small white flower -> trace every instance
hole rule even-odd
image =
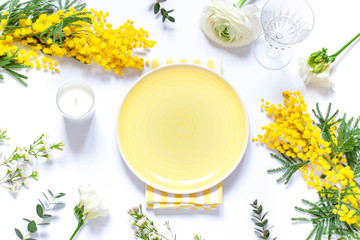
[[[7,166],[8,171],[12,174],[17,170],[17,166],[15,164],[12,163],[8,164],[8,168]]]
[[[27,160],[31,165],[34,161],[34,156],[29,154],[28,158],[27,159]]]
[[[23,181],[23,185],[27,188],[29,188],[29,182],[27,178]]]
[[[257,6],[250,4],[240,8],[233,6],[233,5],[222,0],[214,1],[203,9],[200,20],[201,27],[204,33],[213,41],[225,47],[240,47],[248,44],[257,39],[262,30],[261,24],[258,15],[260,11]]]
[[[51,150],[50,146],[51,148],[50,144],[44,144],[43,148],[45,153],[49,153]]]
[[[19,147],[16,151],[16,154],[20,157],[21,157],[25,154],[24,153]]]
[[[26,174],[25,169],[26,171],[26,164],[23,162],[18,162],[16,168],[17,166],[17,170],[18,169],[21,176],[25,176]]]
[[[137,221],[137,225],[139,226],[143,226],[147,221],[145,217],[143,217],[143,218]]]
[[[157,237],[155,233],[152,232],[148,235],[150,240],[152,240],[156,238]]]
[[[147,235],[151,232],[147,229],[144,229],[143,232]]]
[[[330,75],[330,64],[327,65],[322,71],[318,73],[314,73],[312,68],[309,65],[305,59],[299,57],[298,62],[299,65],[298,72],[300,76],[303,80],[305,84],[306,85],[310,85],[327,88],[332,88],[334,87],[334,83],[331,78]]]
[[[11,188],[10,190],[13,192],[18,192],[21,186],[20,183],[16,182],[15,182]]]
[[[80,199],[81,201],[84,205],[84,215],[86,215],[86,217],[84,221],[96,218],[100,216],[107,216],[109,212],[108,211],[102,204],[102,202],[99,196],[91,185],[83,185],[79,186],[78,190],[80,194]]]

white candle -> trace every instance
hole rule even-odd
[[[80,81],[71,81],[64,84],[59,90],[57,94],[57,104],[60,110],[65,117],[72,119],[83,119],[87,117],[91,116],[94,104],[95,99],[94,94],[90,86],[86,82]]]

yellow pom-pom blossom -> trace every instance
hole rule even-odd
[[[300,168],[306,182],[311,187],[317,189],[319,192],[325,189],[336,189],[340,191],[345,191],[344,189],[351,187],[344,196],[341,201],[349,205],[353,209],[348,209],[347,205],[336,206],[332,213],[340,215],[340,220],[349,224],[355,224],[359,225],[360,218],[355,213],[354,209],[359,211],[360,207],[359,205],[360,199],[359,190],[354,180],[354,174],[350,167],[346,165],[347,161],[344,153],[334,154],[329,142],[327,142],[322,138],[320,129],[314,124],[307,110],[307,106],[300,92],[283,92],[284,99],[283,104],[275,105],[261,99],[262,104],[261,109],[275,121],[261,128],[266,132],[262,135],[260,134],[252,141],[257,141],[282,154],[288,157],[302,161],[308,161],[308,163]],[[336,139],[337,129],[336,122],[330,130],[333,141]],[[334,144],[337,144],[335,140]]]
[[[91,20],[91,24],[84,21],[78,21],[68,26],[63,27],[62,31],[63,37],[61,41],[52,37],[47,38],[46,34],[41,35],[44,31],[53,25],[59,23],[63,19],[79,13],[73,7],[67,13],[61,10],[52,14],[41,14],[36,20],[32,21],[29,19],[20,19],[19,24],[22,27],[15,29],[12,33],[7,33],[5,39],[0,40],[0,49],[5,52],[13,53],[19,49],[15,48],[10,51],[11,43],[16,41],[29,46],[35,51],[39,50],[45,54],[60,57],[66,56],[73,57],[83,63],[90,64],[94,62],[100,65],[107,71],[111,69],[118,74],[123,75],[123,68],[132,67],[141,70],[144,66],[144,59],[137,56],[132,51],[138,48],[152,48],[157,42],[148,39],[149,33],[141,28],[137,29],[134,27],[133,22],[129,20],[118,28],[114,28],[110,23],[106,23],[106,18],[108,14],[101,11],[83,9],[81,13],[81,17],[87,17]],[[29,53],[20,54],[17,59],[19,62],[29,66],[59,71],[56,67],[57,63],[49,61],[35,62],[35,58],[26,58],[32,55],[33,50]],[[6,20],[0,22],[0,31],[6,24]]]

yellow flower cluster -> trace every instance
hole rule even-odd
[[[83,9],[81,13],[71,7],[70,11],[65,13],[61,10],[50,15],[42,14],[33,22],[29,19],[20,19],[19,24],[21,27],[6,35],[4,40],[0,40],[0,46],[9,45],[14,42],[20,42],[24,45],[29,45],[34,50],[39,50],[45,54],[60,57],[64,56],[73,57],[83,63],[90,64],[94,62],[100,65],[107,71],[111,69],[116,73],[123,75],[122,69],[129,67],[137,68],[141,70],[144,65],[144,59],[134,55],[133,50],[137,48],[152,48],[157,42],[148,39],[148,32],[141,28],[137,29],[133,26],[133,22],[129,20],[117,29],[114,29],[110,23],[106,23],[106,19],[109,14],[101,11]],[[57,63],[48,58],[42,58],[41,61],[29,58],[27,56],[36,57],[33,51],[29,51],[16,58],[19,62],[29,66],[59,71],[56,67]],[[65,18],[70,18],[74,15],[91,19],[91,24],[85,21],[78,21],[74,22],[68,26],[63,27],[61,33],[63,37],[61,41],[57,37],[54,42],[53,35],[46,39],[50,31],[45,34],[40,35],[46,30],[54,24],[58,24]],[[7,20],[3,20],[0,24],[0,31],[5,25]],[[59,33],[54,35],[59,38]]]
[[[360,209],[359,203],[360,199],[359,191],[354,180],[354,174],[350,167],[346,165],[347,161],[343,153],[334,154],[329,142],[322,139],[320,129],[315,125],[307,112],[307,107],[300,92],[283,92],[284,103],[276,106],[266,101],[262,100],[263,103],[261,107],[275,122],[261,128],[266,132],[251,140],[265,144],[270,148],[275,150],[291,158],[310,162],[300,169],[308,185],[320,191],[324,189],[335,189],[344,192],[346,187],[351,187],[351,191],[347,190],[349,194],[341,200],[355,209]],[[333,212],[340,216],[340,220],[352,224],[354,223],[359,224],[360,219],[358,215],[354,215],[354,209],[349,210],[344,203],[342,206],[336,206]],[[337,124],[334,124],[330,131],[334,145],[337,144],[336,137]]]

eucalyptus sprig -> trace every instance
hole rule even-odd
[[[16,147],[10,155],[9,157],[5,157],[2,163],[0,163],[0,167],[7,168],[6,174],[4,176],[0,176],[0,185],[5,188],[11,191],[15,192],[19,190],[23,186],[28,186],[28,179],[32,178],[36,180],[38,179],[38,173],[36,170],[32,170],[31,173],[27,173],[26,168],[36,159],[41,158],[45,158],[49,159],[51,154],[53,150],[63,150],[64,143],[62,142],[50,144],[47,136],[43,134],[36,140],[27,148]],[[6,131],[2,131],[0,134],[0,139],[8,139],[6,136]]]
[[[253,213],[252,216],[255,221],[255,225],[258,226],[254,229],[257,231],[259,239],[270,240],[270,228],[267,227],[268,221],[269,220],[265,218],[268,212],[267,212],[263,214],[263,207],[262,205],[258,203],[258,200],[254,200],[250,205],[251,205],[253,209]],[[276,237],[272,239],[274,240],[278,239]]]
[[[171,240],[163,234],[159,232],[155,226],[153,221],[148,218],[144,213],[142,209],[142,205],[140,203],[139,207],[134,207],[129,210],[128,213],[132,218],[132,225],[136,227],[136,229],[134,233],[135,237],[139,239],[150,240]],[[164,225],[169,230],[171,237],[172,240],[176,240],[176,236],[172,231],[169,224],[169,221],[166,221]],[[196,240],[205,240],[198,234],[194,234],[193,239]]]
[[[36,220],[32,220],[25,218],[22,219],[27,222],[27,229],[28,233],[24,234],[17,228],[15,228],[15,232],[18,238],[22,240],[37,240],[34,238],[30,237],[31,234],[37,232],[39,226],[43,226],[48,225],[50,224],[49,220],[51,219],[52,215],[47,213],[51,210],[55,210],[53,209],[57,206],[63,206],[64,204],[56,201],[66,195],[63,193],[59,193],[55,195],[49,190],[48,191],[48,197],[47,194],[43,193],[43,195],[45,198],[44,202],[39,199],[39,204],[36,205],[36,212],[38,217]]]
[[[163,8],[160,4],[160,3],[168,1],[166,0],[156,0],[156,2],[154,6],[154,14],[158,14],[160,12],[162,16],[162,20],[164,23],[167,18],[170,22],[175,22],[175,18],[169,15],[171,13],[175,10],[174,9],[170,10],[167,10]]]

